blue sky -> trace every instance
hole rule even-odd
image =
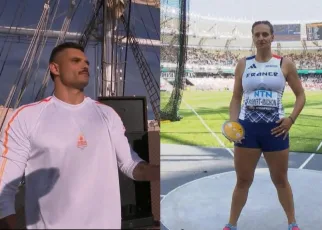
[[[21,36],[21,40],[16,37],[7,38],[3,33],[0,37],[0,72],[4,63],[4,68],[0,78],[0,105],[4,103],[14,82],[18,75],[18,72],[29,45],[30,41]],[[36,28],[43,10],[44,0],[7,0],[9,1],[0,0],[0,26],[14,26],[32,28]],[[137,36],[141,38],[149,38],[159,40],[160,22],[159,9],[137,4],[132,4],[131,21],[131,26]],[[42,54],[38,71],[33,73],[31,81],[23,98],[22,104],[33,102],[34,95],[38,90],[47,67],[50,53],[57,39],[48,39]],[[127,80],[125,90],[125,95],[147,96],[140,74],[130,47],[128,48]],[[91,7],[90,0],[82,0],[79,7],[74,17],[69,30],[71,32],[79,32],[83,30],[87,18],[90,13]],[[154,75],[158,82],[160,74],[159,51],[159,47],[143,46],[141,48]],[[86,53],[91,63],[90,71],[91,77],[90,83],[86,90],[86,94],[91,97],[95,98],[94,91],[95,61],[95,47],[96,43],[90,42],[87,48]],[[52,30],[60,30],[68,9],[70,1],[65,0],[61,0],[59,8],[56,15],[57,16],[52,25]],[[52,84],[50,84],[46,93],[47,97],[52,91]],[[149,119],[153,116],[150,108],[149,110]],[[76,0],[76,4],[80,1]]]

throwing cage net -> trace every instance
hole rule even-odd
[[[179,114],[179,110],[181,103],[185,82],[185,67],[187,56],[188,35],[189,9],[188,0],[163,0],[161,12],[161,41],[162,45],[160,50],[161,60],[165,65],[162,65],[161,70],[171,74],[172,76],[172,92],[164,93],[161,98],[161,120],[179,121],[182,117]],[[165,63],[170,63],[169,65]]]

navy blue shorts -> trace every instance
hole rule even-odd
[[[271,130],[279,125],[275,122],[267,123],[253,123],[248,121],[240,120],[239,121],[244,128],[245,132],[245,139],[243,139],[241,144],[237,143],[236,142],[235,146],[247,148],[257,148],[262,150],[262,152],[266,152],[279,151],[284,150],[289,148],[289,134],[283,141],[284,135],[277,137],[271,134]]]

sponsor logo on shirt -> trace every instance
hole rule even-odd
[[[245,104],[247,108],[253,110],[253,109],[262,110],[273,110],[278,107],[278,101],[279,101],[277,93],[272,91],[266,90],[257,90],[249,94],[245,101]]]

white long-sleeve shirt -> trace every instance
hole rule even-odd
[[[0,137],[0,151],[2,155],[0,159],[0,219],[15,213],[14,203],[18,185],[25,171],[25,201],[26,223],[28,229],[85,228],[121,229],[121,209],[118,168],[129,177],[133,179],[132,171],[141,160],[135,152],[131,151],[128,141],[124,134],[125,130],[121,119],[112,108],[86,97],[80,105],[70,105],[53,96],[38,102],[23,106],[14,111]]]

